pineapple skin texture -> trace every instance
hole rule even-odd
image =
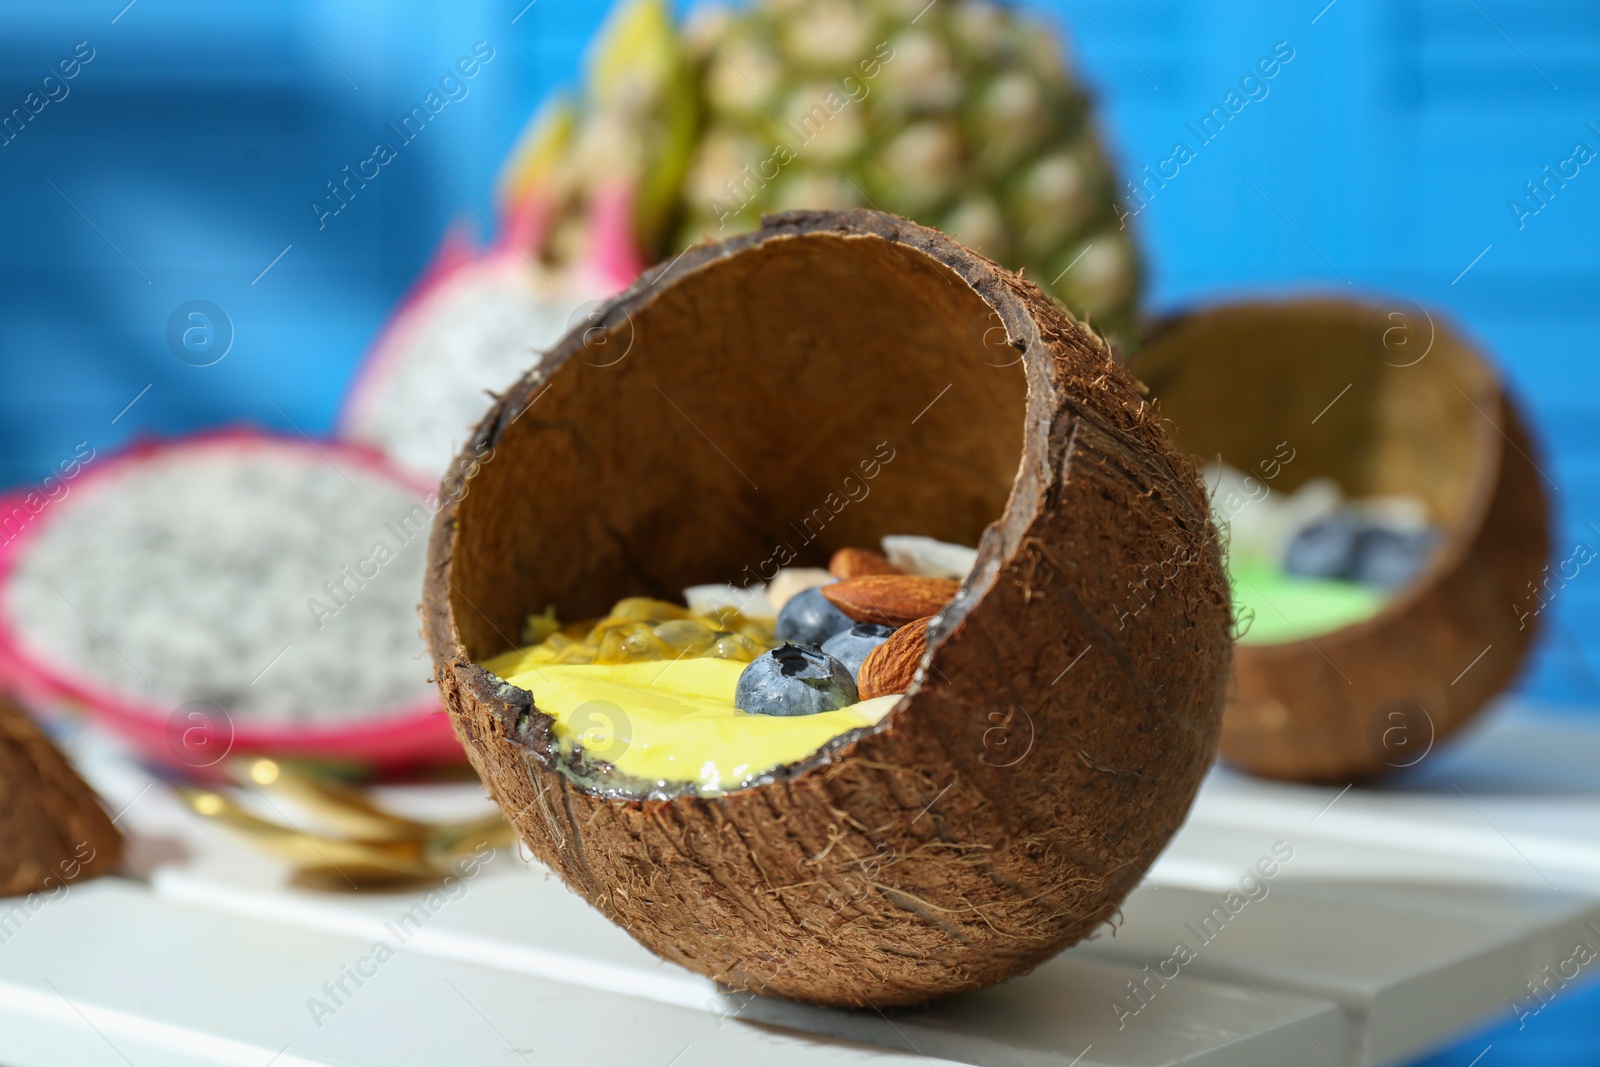
[[[796,209],[876,208],[943,230],[1003,265],[1021,271],[1078,315],[1117,340],[1133,337],[1142,281],[1138,257],[1120,205],[1114,174],[1095,130],[1090,99],[1065,66],[1062,41],[1051,28],[987,0],[756,0],[745,8],[691,12],[680,33],[692,57],[701,113],[673,228],[659,255],[669,256],[705,238],[719,239],[757,227],[764,213]]]

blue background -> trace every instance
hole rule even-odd
[[[0,487],[36,484],[85,439],[102,452],[132,437],[242,421],[326,433],[365,346],[454,220],[485,230],[495,170],[534,107],[550,88],[571,82],[604,7],[561,0],[454,0],[450,4],[253,0],[225,5],[188,0],[21,3],[0,10],[0,114],[8,114],[82,40],[96,56],[0,155]],[[1403,295],[1445,312],[1497,355],[1537,421],[1547,474],[1559,486],[1558,550],[1564,557],[1580,539],[1600,548],[1600,377],[1593,368],[1600,313],[1600,160],[1585,166],[1520,226],[1508,203],[1582,141],[1600,152],[1600,5],[1552,0],[1279,0],[1063,0],[1037,5],[1068,27],[1082,75],[1101,97],[1103,131],[1127,178],[1155,164],[1281,40],[1296,54],[1254,102],[1150,201],[1135,223],[1152,266],[1151,305],[1159,309],[1244,293],[1322,290]],[[1587,569],[1559,597],[1521,691],[1577,713],[1600,705],[1600,581]],[[496,51],[461,102],[452,103],[320,232],[310,204],[481,39]],[[1426,1062],[1463,1067],[1492,1042],[1480,1065],[1600,1063],[1594,993],[1547,1012],[1525,1031],[1494,1031]],[[200,369],[174,359],[164,339],[169,315],[192,298],[224,307],[237,335],[227,359]]]

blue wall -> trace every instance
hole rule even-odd
[[[573,80],[583,47],[604,14],[600,5],[481,0],[445,4],[136,2],[59,0],[46,10],[0,13],[0,114],[8,113],[84,40],[94,54],[55,100],[0,149],[0,487],[38,481],[82,439],[102,449],[141,432],[168,432],[239,420],[324,432],[366,343],[453,219],[482,229],[495,169],[532,109],[551,87]],[[1600,152],[1600,7],[1482,0],[1184,3],[1173,0],[1061,0],[1044,6],[1070,28],[1084,75],[1102,96],[1105,131],[1129,178],[1158,167],[1181,138],[1199,150],[1138,214],[1135,224],[1154,265],[1153,302],[1160,308],[1237,293],[1311,288],[1404,294],[1447,311],[1502,358],[1541,427],[1550,475],[1563,497],[1561,547],[1600,539],[1600,457],[1587,426],[1600,411],[1600,379],[1591,368],[1599,265],[1600,163],[1586,165],[1537,212],[1519,219],[1507,204],[1582,141]],[[1600,580],[1585,571],[1547,615],[1553,625],[1521,688],[1562,705],[1600,704]],[[451,104],[339,214],[319,221],[309,206],[480,39],[495,50],[463,100]],[[169,315],[188,299],[212,300],[232,318],[236,341],[226,360],[200,369],[174,359],[164,339]],[[1295,55],[1217,138],[1200,147],[1190,128],[1282,41]]]
[[[38,481],[82,439],[101,449],[142,432],[168,432],[238,420],[323,432],[369,339],[452,220],[483,229],[494,171],[534,106],[554,86],[571,82],[603,6],[482,0],[445,4],[136,2],[59,0],[46,10],[0,13],[0,115],[15,107],[83,41],[94,55],[48,106],[0,148],[0,487]],[[1445,310],[1500,357],[1537,418],[1562,509],[1560,548],[1599,539],[1600,456],[1588,427],[1600,410],[1600,380],[1592,368],[1599,274],[1600,162],[1590,164],[1519,218],[1509,203],[1582,142],[1600,152],[1600,7],[1575,3],[1445,0],[1183,3],[1176,0],[1060,0],[1042,6],[1070,28],[1082,73],[1102,97],[1105,133],[1130,179],[1158,169],[1180,139],[1198,150],[1138,213],[1135,224],[1154,266],[1153,299],[1157,308],[1265,289],[1400,293]],[[1563,705],[1600,704],[1600,580],[1586,571],[1563,593],[1522,690]],[[481,39],[495,54],[455,101],[338,215],[320,220],[309,205]],[[234,349],[217,365],[197,369],[172,357],[165,339],[168,316],[191,298],[218,303],[234,323]],[[1190,129],[1274,48],[1294,55],[1219,136],[1202,146]]]
[[[0,11],[0,113],[9,112],[84,40],[94,56],[0,154],[0,487],[35,483],[85,439],[101,450],[134,436],[240,421],[326,432],[363,348],[452,220],[481,227],[495,169],[533,106],[552,86],[571,81],[602,7],[543,0],[459,0],[445,4],[272,0],[224,5],[188,0],[56,0]],[[1046,6],[1072,30],[1079,64],[1102,98],[1107,136],[1130,178],[1156,163],[1280,41],[1295,55],[1235,119],[1147,203],[1136,222],[1154,267],[1153,298],[1158,308],[1264,289],[1399,293],[1445,310],[1499,356],[1538,420],[1549,476],[1560,488],[1562,549],[1583,538],[1600,547],[1600,387],[1593,342],[1600,319],[1600,162],[1587,164],[1536,213],[1519,218],[1507,204],[1581,142],[1600,152],[1600,8],[1591,3],[1485,0],[1334,1],[1059,0]],[[1600,706],[1600,577],[1586,570],[1562,596],[1523,691],[1571,706]],[[495,50],[463,100],[453,103],[339,215],[318,222],[308,204],[481,39]],[[1499,1033],[1429,1063],[1464,1065],[1492,1040],[1484,1065],[1595,1063],[1592,994],[1537,1033]],[[174,359],[164,337],[172,310],[192,298],[214,301],[231,317],[236,337],[227,359],[200,369]]]
[[[1109,130],[1130,179],[1170,156],[1175,139],[1198,143],[1186,126],[1211,109],[1276,42],[1287,41],[1296,55],[1238,116],[1151,198],[1138,220],[1155,268],[1153,299],[1162,308],[1236,293],[1306,288],[1403,294],[1447,313],[1502,360],[1514,386],[1533,412],[1545,454],[1542,467],[1559,490],[1558,558],[1565,558],[1579,539],[1600,550],[1600,374],[1594,369],[1596,328],[1600,321],[1600,160],[1568,164],[1565,187],[1551,181],[1544,205],[1526,196],[1524,185],[1559,170],[1580,142],[1600,154],[1600,8],[1593,4],[1496,0],[1346,0],[1281,3],[1066,2],[1059,5],[1089,79],[1103,93]],[[1546,613],[1547,635],[1520,688],[1539,698],[1569,706],[1600,705],[1600,579],[1585,570]]]

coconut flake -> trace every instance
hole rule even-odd
[[[882,538],[881,543],[885,554],[891,563],[908,573],[928,577],[965,579],[975,565],[977,557],[976,549],[938,540],[930,537],[909,535],[890,535]]]
[[[1228,528],[1230,556],[1280,561],[1289,545],[1301,531],[1333,514],[1344,504],[1344,495],[1338,484],[1326,477],[1314,477],[1291,492],[1273,491],[1267,480],[1243,472],[1225,463],[1211,462],[1203,470],[1203,478],[1211,494],[1213,515],[1219,526]]]
[[[757,585],[743,588],[731,585],[709,584],[689,587],[683,591],[687,607],[692,613],[706,615],[724,609],[735,609],[748,618],[775,618],[776,611],[769,599],[765,585]]]
[[[767,597],[773,609],[774,616],[781,611],[785,604],[796,595],[808,589],[838,580],[824,568],[780,568],[767,587]]]

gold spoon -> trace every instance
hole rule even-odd
[[[484,846],[499,847],[513,843],[516,835],[500,814],[467,821],[430,823],[390,813],[376,806],[362,790],[323,778],[283,761],[259,758],[236,763],[228,769],[233,779],[284,795],[351,836],[338,837],[309,832],[257,816],[220,791],[194,786],[178,786],[177,794],[195,813],[213,819],[259,849],[288,861],[295,869],[295,882],[322,888],[376,888],[423,881],[430,882],[456,872],[457,861]]]

